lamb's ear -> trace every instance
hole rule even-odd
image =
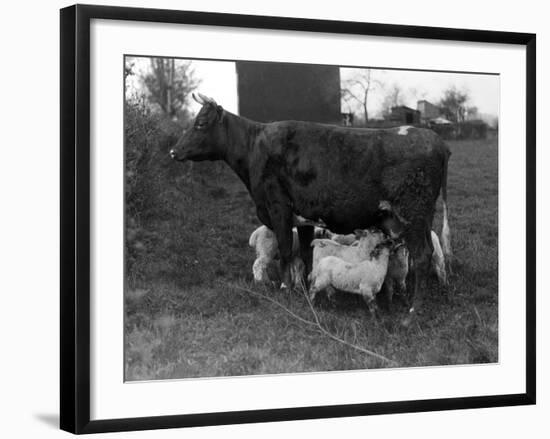
[[[360,229],[356,229],[355,228],[354,233],[357,239],[359,239],[364,236],[366,235],[364,231],[365,230]]]

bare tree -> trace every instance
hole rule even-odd
[[[162,112],[171,118],[175,118],[178,110],[184,106],[187,96],[198,87],[200,82],[195,76],[191,61],[186,61],[176,60],[172,58],[150,58],[151,68],[149,73],[143,75],[142,79],[149,92],[149,101],[153,104],[157,104],[160,108]]]
[[[469,120],[479,119],[480,118],[478,108],[477,106],[470,106],[465,108],[465,117]]]
[[[465,118],[466,109],[465,105],[469,99],[468,93],[465,91],[460,91],[454,86],[444,91],[444,97],[440,100],[439,105],[441,107],[442,111],[446,118],[454,122],[463,122]]]
[[[368,108],[367,106],[370,93],[377,87],[381,86],[381,82],[373,77],[372,70],[370,69],[361,69],[351,78],[344,81],[342,91],[342,98],[346,101],[352,100],[360,104],[363,110],[365,123],[369,121],[368,112]]]
[[[398,84],[394,83],[386,93],[382,103],[382,112],[383,116],[391,114],[391,108],[398,106],[403,104],[403,92],[401,88]]]

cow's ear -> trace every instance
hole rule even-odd
[[[223,122],[225,116],[225,112],[222,106],[220,105],[218,105],[216,109],[217,110],[218,118],[218,122],[221,123]]]

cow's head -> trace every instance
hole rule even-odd
[[[195,119],[192,127],[184,131],[177,143],[170,151],[171,158],[180,161],[190,160],[194,161],[211,160],[220,160],[223,156],[223,138],[224,132],[223,128],[224,112],[223,108],[212,99],[198,93],[198,96],[192,95],[195,100],[202,105],[202,107]]]

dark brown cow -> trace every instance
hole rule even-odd
[[[379,205],[386,200],[406,223],[403,234],[413,260],[414,289],[412,297],[418,301],[420,281],[427,277],[432,249],[430,233],[437,199],[441,190],[443,195],[444,213],[443,248],[450,254],[449,229],[447,219],[446,186],[447,168],[450,152],[440,137],[430,130],[411,127],[403,127],[388,129],[358,129],[296,121],[258,123],[227,112],[212,99],[200,95],[196,100],[203,105],[194,122],[194,126],[187,130],[170,152],[172,158],[179,161],[224,160],[243,181],[255,203],[259,220],[275,232],[279,246],[281,268],[284,284],[290,285],[290,265],[292,254],[292,231],[294,214],[313,220],[322,220],[331,231],[344,234],[375,225],[388,231],[386,221],[381,221]],[[309,272],[311,266],[311,242],[313,235],[313,226],[298,227],[301,252]]]

